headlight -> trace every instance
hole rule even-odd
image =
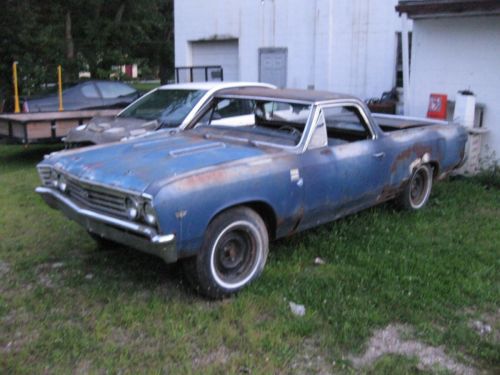
[[[57,181],[57,187],[58,187],[60,191],[64,193],[67,189],[67,181],[65,177],[62,174],[58,176]]]
[[[138,218],[139,214],[139,205],[138,201],[134,198],[127,198],[125,202],[126,204],[126,211],[129,218],[129,219],[133,220]]]
[[[58,187],[59,177],[58,173],[54,170],[51,171],[50,180],[52,185],[57,188]]]
[[[156,224],[156,214],[152,205],[150,202],[146,202],[144,205],[144,219],[148,224],[152,225]]]

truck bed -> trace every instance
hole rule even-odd
[[[411,128],[429,126],[439,124],[448,124],[448,121],[443,121],[432,119],[404,116],[393,115],[377,114],[372,114],[373,119],[384,132],[389,132],[398,130],[402,130]]]

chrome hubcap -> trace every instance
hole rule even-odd
[[[246,277],[248,273],[252,270],[255,262],[256,254],[256,244],[253,236],[243,228],[236,228],[224,234],[220,239],[215,250],[215,268],[220,278],[226,282],[231,283],[235,283]]]
[[[414,176],[411,183],[410,190],[410,198],[413,204],[417,206],[422,203],[422,201],[425,199],[427,187],[426,179],[427,180],[425,171],[419,170]]]

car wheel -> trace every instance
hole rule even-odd
[[[197,256],[184,261],[184,268],[188,279],[200,293],[208,297],[216,299],[228,296],[240,290],[246,286],[260,275],[265,265],[268,253],[268,234],[266,226],[261,217],[252,209],[245,207],[239,207],[225,212],[216,217],[209,225],[206,232],[203,244]]]
[[[401,208],[409,210],[417,210],[423,207],[427,202],[431,193],[433,176],[432,170],[430,166],[425,163],[414,170],[410,179],[399,197],[399,204]]]

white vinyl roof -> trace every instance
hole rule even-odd
[[[194,82],[162,85],[159,89],[179,89],[202,90],[221,89],[242,87],[253,86],[275,88],[275,86],[266,83],[258,82],[229,82],[212,81],[208,82]]]

